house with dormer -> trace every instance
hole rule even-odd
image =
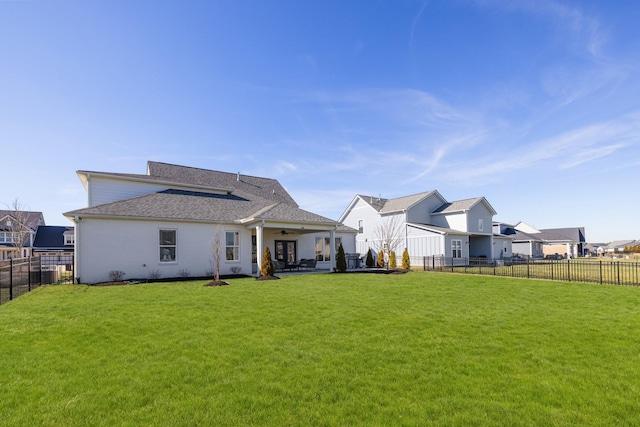
[[[370,250],[377,252],[383,249],[385,245],[399,255],[406,248],[413,259],[434,256],[442,256],[462,261],[474,257],[491,259],[494,254],[494,240],[492,220],[496,212],[484,197],[479,197],[449,202],[436,190],[391,199],[362,195],[356,195],[338,220],[346,226],[357,230],[355,245],[357,252],[363,254]]]
[[[273,259],[280,261],[284,267],[297,265],[300,260],[315,260],[316,269],[334,269],[337,247],[342,243],[346,252],[353,252],[354,230],[343,227],[339,222],[301,209],[291,196],[277,180],[273,179],[149,161],[146,174],[129,174],[80,170],[76,173],[87,192],[87,207],[64,213],[74,224],[75,238],[75,274],[82,283],[108,282],[111,271],[122,271],[127,279],[190,277],[210,276],[215,267],[215,245],[221,249],[219,266],[220,274],[259,274],[264,248],[269,247]]]
[[[10,210],[0,210],[0,261],[12,258],[19,258],[28,257],[32,255],[34,239],[39,226],[44,225],[45,221],[42,212],[32,211]]]

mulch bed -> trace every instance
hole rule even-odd
[[[141,282],[137,281],[111,281],[109,282],[102,282],[93,284],[90,286],[113,286],[132,285],[138,284]]]
[[[218,281],[212,281],[204,285],[204,286],[208,287],[223,286],[228,286],[229,284],[229,283],[225,281],[220,280]]]

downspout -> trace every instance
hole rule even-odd
[[[408,250],[408,225],[407,210],[404,210],[405,220],[405,249]]]

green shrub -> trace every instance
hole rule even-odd
[[[346,257],[342,244],[340,244],[338,248],[337,256],[336,261],[336,268],[338,272],[344,272],[347,270],[347,266]]]
[[[366,260],[365,263],[368,268],[372,268],[374,266],[374,262],[371,249],[370,248],[367,252]]]
[[[377,266],[381,268],[384,267],[384,251],[382,250],[381,249],[378,253],[377,262]]]

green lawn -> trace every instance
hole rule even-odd
[[[638,288],[533,281],[494,277],[412,272],[404,275],[334,274],[288,276],[278,281],[230,280],[231,286],[212,288],[196,282],[100,287],[69,285],[42,287],[0,307],[0,424],[17,426],[38,425],[128,425],[234,425],[507,425],[637,425],[640,402],[640,292]]]

